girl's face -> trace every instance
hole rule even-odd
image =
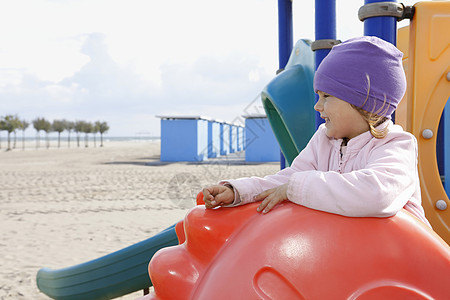
[[[328,137],[336,138],[337,139],[346,138],[350,139],[357,136],[362,133],[369,130],[369,125],[363,118],[359,112],[348,103],[338,98],[318,90],[319,99],[317,103],[315,104],[314,109],[319,112],[321,117],[326,121],[325,125],[327,130],[326,133]]]

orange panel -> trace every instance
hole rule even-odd
[[[447,75],[450,71],[450,2],[420,2],[415,5],[415,14],[410,26],[410,34],[407,77],[408,81],[407,130],[411,132],[417,137],[419,145],[419,175],[421,180],[422,198],[427,217],[435,230],[446,242],[450,244],[450,202],[441,182],[437,164],[436,149],[436,141],[439,122],[447,100],[450,96],[450,85]],[[444,210],[438,210],[435,203],[439,200],[444,200],[447,204],[448,208]],[[426,139],[421,135],[427,129],[434,134]]]

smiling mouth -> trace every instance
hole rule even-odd
[[[328,117],[320,116],[321,118],[325,120],[326,124],[327,123],[329,122],[329,118]]]

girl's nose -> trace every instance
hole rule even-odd
[[[319,99],[315,105],[314,106],[314,110],[319,111],[317,112],[321,112],[323,109],[323,101],[320,97]]]

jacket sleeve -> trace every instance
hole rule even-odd
[[[366,166],[361,169],[342,174],[332,171],[325,172],[313,170],[293,173],[289,180],[287,196],[289,200],[295,203],[314,209],[351,217],[386,217],[394,215],[404,207],[416,190],[417,180],[417,142],[413,136],[404,132],[392,134],[390,138],[386,137],[387,141],[379,144],[373,148],[368,156]]]
[[[276,174],[263,177],[253,177],[230,180],[225,180],[218,183],[221,184],[229,184],[233,186],[235,193],[235,201],[231,206],[241,205],[254,202],[253,197],[264,191],[289,182],[289,178],[295,173],[313,169],[317,169],[317,152],[315,148],[317,147],[317,140],[321,138],[321,134],[317,131],[310,140],[306,147],[304,148],[294,160],[291,166],[279,171]]]

